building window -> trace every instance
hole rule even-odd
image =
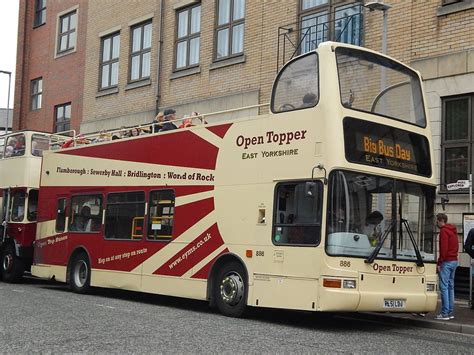
[[[187,8],[177,12],[177,23],[176,46],[176,69],[181,69],[199,64],[200,38],[200,25],[201,5],[199,4],[194,6]]]
[[[151,52],[152,22],[146,22],[132,27],[131,34],[131,43],[130,66],[130,82],[147,79],[150,77],[151,57]]]
[[[300,53],[305,53],[314,49],[322,42],[329,40],[358,45],[362,45],[362,14],[363,8],[360,3],[351,2],[340,5],[341,1],[331,0],[300,0]],[[333,6],[336,2],[341,6]]]
[[[107,202],[105,222],[105,238],[110,239],[140,239],[143,235],[143,231],[145,211],[145,194],[142,190],[138,192],[134,192],[112,193],[107,196]]]
[[[34,23],[34,27],[38,27],[46,22],[46,0],[35,0],[35,6]]]
[[[109,36],[102,38],[101,43],[101,51],[100,74],[100,89],[105,89],[117,86],[118,84],[119,62],[120,40],[120,33],[116,33]]]
[[[76,39],[77,17],[77,11],[75,10],[62,16],[60,16],[59,21],[58,49],[58,54],[69,51],[74,49],[76,45]]]
[[[458,180],[468,180],[473,164],[474,134],[474,115],[473,111],[474,95],[469,95],[443,99],[443,119],[442,142],[442,180],[444,184],[454,183]]]
[[[41,109],[42,107],[42,78],[38,78],[31,81],[31,109],[32,111]]]
[[[67,104],[63,104],[55,106],[55,132],[62,132],[70,130],[71,108],[71,103],[65,103]]]
[[[175,194],[174,190],[160,190],[150,192],[148,230],[148,239],[157,240],[171,240],[173,227],[174,216]]]
[[[216,60],[223,59],[233,56],[243,54],[244,42],[245,10],[245,0],[218,0],[216,38]]]
[[[274,244],[279,245],[314,245],[319,244],[321,235],[322,202],[323,190],[322,182],[319,181],[315,182],[285,183],[277,186],[274,216],[273,234],[272,239]]]

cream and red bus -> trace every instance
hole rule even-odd
[[[274,83],[269,113],[226,121],[219,120],[217,115],[205,115],[206,123],[186,128],[49,152],[44,155],[41,176],[38,223],[32,275],[70,283],[71,289],[82,294],[92,286],[124,289],[211,301],[226,316],[240,316],[247,306],[320,311],[374,311],[419,312],[434,311],[437,302],[433,218],[436,187],[430,129],[420,75],[400,62],[367,49],[328,41],[316,50],[293,59],[282,68]]]
[[[26,131],[22,131],[0,136],[0,237],[1,279],[7,282],[15,282],[19,280],[25,271],[30,270],[33,254],[33,243],[35,239],[36,231],[37,207],[42,153],[49,148],[50,136],[44,132]]]

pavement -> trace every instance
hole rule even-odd
[[[438,303],[437,312],[428,313],[424,317],[410,313],[368,313],[358,314],[363,318],[369,320],[395,324],[407,325],[434,329],[458,333],[474,335],[474,310],[469,305],[469,301],[465,300],[455,300],[454,320],[438,320],[434,319],[436,315],[440,313],[441,305],[440,300]]]

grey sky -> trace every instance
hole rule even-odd
[[[16,61],[17,33],[18,25],[19,0],[1,0],[0,5],[0,70],[12,72],[11,93],[9,108],[13,108],[14,82],[14,76]],[[7,103],[8,83],[8,75],[4,74],[0,74],[0,108],[6,108]]]

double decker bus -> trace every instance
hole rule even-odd
[[[316,50],[293,59],[282,68],[274,83],[269,113],[222,122],[208,114],[202,124],[187,128],[49,152],[43,157],[33,275],[69,283],[72,290],[81,293],[93,286],[124,289],[204,300],[208,300],[226,316],[241,316],[247,306],[319,311],[370,311],[425,312],[434,310],[437,302],[433,220],[436,184],[433,169],[430,123],[427,117],[420,75],[400,62],[370,50],[340,43],[326,42]]]
[[[50,136],[42,132],[28,131],[22,131],[0,136],[0,236],[1,278],[7,282],[15,282],[19,280],[25,271],[28,271],[31,265],[33,254],[33,241],[35,240],[40,173],[43,150],[49,150]]]

